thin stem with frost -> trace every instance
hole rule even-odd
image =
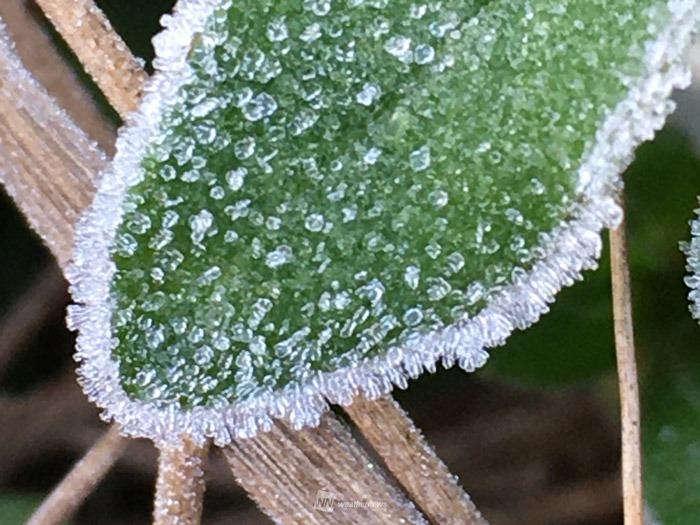
[[[347,426],[328,411],[322,418],[318,426],[297,430],[283,420],[275,421],[270,431],[249,439],[238,439],[222,450],[237,481],[250,495],[253,500],[279,525],[353,525],[357,524],[394,525],[401,523],[416,525],[428,525],[422,514],[384,470],[355,439]],[[422,476],[421,470],[415,467],[412,475]]]
[[[122,454],[128,441],[120,435],[118,427],[114,424],[95,444],[67,475],[44,501],[29,520],[26,525],[54,525],[62,522],[71,516]]]
[[[380,456],[389,470],[407,491],[415,502],[432,522],[444,525],[487,525],[487,522],[443,462],[440,459],[406,413],[392,397],[384,396],[373,402],[358,395],[351,405],[343,408],[364,436]]]
[[[87,71],[122,117],[136,108],[141,88],[146,76],[139,63],[130,52],[121,38],[113,29],[108,19],[92,0],[37,0],[37,3],[79,59]]]
[[[158,475],[154,505],[154,525],[200,525],[203,506],[203,498],[205,489],[204,472],[208,451],[208,446],[201,446],[184,437],[180,444],[168,444],[160,447]]]
[[[644,525],[644,509],[642,473],[639,389],[635,355],[628,245],[625,218],[619,227],[610,231],[611,271],[616,350],[621,406],[622,440],[622,475],[624,514],[625,525]]]

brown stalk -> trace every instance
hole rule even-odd
[[[380,456],[389,470],[403,486],[432,523],[443,525],[487,525],[487,522],[443,462],[442,462],[406,413],[392,397],[386,396],[372,402],[358,395],[351,405],[343,408],[364,436]]]
[[[104,166],[104,160],[76,129],[68,128],[68,142],[57,140],[52,131],[66,126],[65,120],[45,124],[44,114],[56,113],[54,102],[44,92],[36,94],[40,103],[35,107],[33,103],[20,111],[14,109],[13,102],[25,96],[23,82],[19,79],[15,83],[16,95],[0,101],[0,144],[6,143],[9,175],[2,181],[23,210],[34,228],[49,245],[64,268],[69,259],[73,225],[77,215],[89,201],[92,192],[91,177]],[[268,515],[277,517],[297,515],[300,510],[277,496],[280,491],[295,493],[308,507],[311,495],[308,483],[285,475],[296,461],[317,462],[329,454],[326,450],[334,444],[338,457],[346,457],[348,462],[332,460],[333,469],[317,468],[310,470],[320,486],[334,480],[346,480],[358,498],[391,495],[390,504],[397,505],[392,511],[393,524],[403,519],[418,524],[423,518],[403,496],[390,486],[384,473],[363,484],[356,482],[358,458],[366,458],[365,454],[342,425],[329,413],[320,428],[292,431],[279,423],[276,429],[285,429],[283,436],[274,431],[251,439],[237,441],[226,452],[234,474]],[[115,36],[103,16],[90,0],[72,0],[69,5],[57,0],[38,0],[41,6],[91,75],[104,90],[108,99],[123,117],[134,107],[145,77],[119,38]],[[255,462],[264,460],[271,470],[262,474],[260,466]],[[246,451],[248,462],[243,456],[237,459],[232,450]],[[42,178],[41,173],[51,174],[49,181]],[[289,465],[284,471],[273,466]],[[450,477],[445,468],[440,474]],[[415,472],[414,476],[421,477],[423,472]],[[379,466],[372,466],[373,471],[379,471]],[[372,491],[360,494],[359,489]],[[444,485],[452,483],[451,477]]]
[[[7,26],[18,53],[23,62],[61,107],[66,109],[79,127],[95,140],[109,153],[113,153],[114,127],[102,113],[96,110],[95,102],[83,86],[84,81],[55,46],[51,35],[46,32],[40,11],[28,0],[1,0],[0,5],[0,16]]]
[[[70,517],[122,454],[127,442],[120,434],[118,427],[115,425],[109,429],[83,457],[44,501],[28,521],[26,525],[56,525]]]
[[[205,490],[204,473],[209,447],[199,445],[184,437],[182,443],[164,445],[160,447],[158,476],[154,504],[154,525],[200,525],[203,507],[203,498]]]
[[[95,174],[103,168],[107,159],[79,128],[70,121],[54,100],[37,82],[29,80],[16,55],[0,41],[0,160],[0,181],[23,213],[32,227],[51,250],[63,271],[70,260],[74,225],[79,214],[89,203],[93,193],[92,181]]]
[[[398,523],[425,524],[425,520],[412,504],[352,436],[348,428],[329,412],[317,428],[308,428],[301,431],[295,430],[278,420],[271,431],[253,439],[238,440],[224,450],[225,456],[238,482],[277,523],[287,525],[302,523],[306,525],[354,525],[360,523],[379,525],[394,525]],[[325,501],[325,508],[320,498],[334,499]]]
[[[626,225],[624,217],[619,227],[610,231],[611,271],[616,350],[621,408],[622,440],[622,478],[624,515],[625,525],[644,525],[644,505],[642,471],[639,388],[635,354],[630,269]]]
[[[142,86],[146,78],[146,74],[120,37],[113,29],[108,19],[92,0],[35,0],[52,23],[82,63],[87,73],[91,76],[113,106],[122,117],[136,108]]]

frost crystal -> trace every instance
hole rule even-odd
[[[300,426],[316,424],[329,401],[347,403],[358,393],[374,398],[441,362],[471,371],[486,363],[486,349],[503,343],[510,333],[535,322],[560,290],[593,265],[600,250],[599,230],[620,220],[615,191],[635,146],[652,135],[673,107],[667,100],[673,87],[689,82],[681,60],[697,16],[699,0],[442,1],[421,5],[405,0],[352,2],[263,0],[180,0],[175,15],[164,17],[165,32],[156,39],[157,70],[139,111],[121,133],[112,168],[101,177],[94,202],[77,227],[75,262],[69,275],[76,304],[70,311],[71,325],[79,328],[80,371],[86,393],[130,434],[168,440],[185,432],[200,439],[210,435],[219,444],[269,428],[272,417],[285,417]]]
[[[691,241],[687,243],[681,243],[681,248],[687,256],[687,269],[689,274],[685,279],[685,283],[690,289],[688,296],[690,303],[690,310],[692,315],[696,320],[700,321],[700,208],[696,210],[696,218],[689,222],[691,233]]]

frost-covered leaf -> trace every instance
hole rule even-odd
[[[79,356],[85,392],[129,433],[163,439],[185,432],[226,442],[270,426],[270,417],[286,417],[298,425],[315,424],[329,401],[347,403],[359,392],[374,398],[441,361],[472,371],[486,361],[486,348],[501,344],[513,330],[535,323],[560,288],[573,282],[600,254],[600,228],[614,224],[621,213],[615,202],[618,177],[638,143],[650,137],[672,107],[667,99],[672,88],[689,82],[680,60],[695,22],[698,0],[445,1],[422,4],[413,0],[279,1],[181,0],[176,16],[163,19],[168,29],[156,39],[156,75],[139,110],[121,134],[112,169],[101,177],[97,196],[78,227],[74,266],[70,274],[75,301],[69,320],[79,331]]]

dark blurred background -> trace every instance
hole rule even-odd
[[[617,393],[607,250],[598,272],[588,273],[584,282],[562,292],[551,313],[533,328],[513,336],[505,347],[494,350],[488,366],[477,374],[443,370],[411,383],[409,390],[395,394],[493,525],[612,525],[621,523]],[[106,428],[82,395],[74,380],[73,335],[65,329],[66,284],[54,262],[7,196],[0,191],[0,524],[21,524],[32,509]],[[688,462],[678,449],[681,442],[686,450],[700,430],[694,418],[682,411],[689,390],[677,391],[679,373],[693,385],[699,376],[700,329],[687,313],[684,259],[677,242],[689,238],[689,225],[700,191],[700,160],[698,156],[699,92],[692,90],[678,97],[680,105],[676,116],[655,141],[642,147],[626,175],[638,350],[645,403],[644,413],[650,493],[655,503],[673,499],[673,493],[667,490],[677,466]],[[155,453],[149,443],[137,440],[70,523],[90,525],[149,524],[155,476]],[[45,36],[34,45],[38,57],[45,46],[56,46],[73,69],[73,82],[84,89],[67,95],[82,97],[86,106],[100,108],[107,117],[99,122],[84,120],[96,140],[109,150],[117,118],[79,69],[73,57],[30,0],[1,0],[0,14],[19,38],[35,38],[39,27]],[[133,52],[148,63],[153,55],[150,39],[159,27],[158,18],[172,7],[173,0],[97,0]],[[269,523],[238,488],[222,459],[213,453],[205,506],[205,523]],[[38,77],[51,89],[66,90],[59,64],[39,60]],[[690,473],[678,490],[699,484]]]

